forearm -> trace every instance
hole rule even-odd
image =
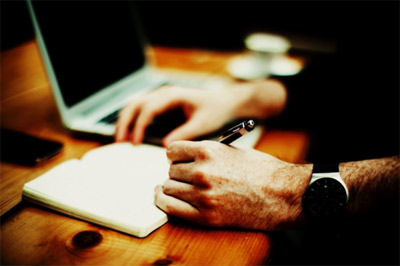
[[[400,158],[396,156],[385,158],[342,163],[340,165],[340,174],[349,189],[350,198],[347,210],[347,214],[351,216],[373,209],[383,202],[389,200],[398,200],[399,190],[400,168]]]

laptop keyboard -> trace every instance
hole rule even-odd
[[[119,113],[121,109],[117,109],[117,110],[102,118],[99,122],[110,124],[115,124],[118,118]]]

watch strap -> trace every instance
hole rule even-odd
[[[339,163],[315,163],[313,167],[313,173],[326,173],[339,172]]]

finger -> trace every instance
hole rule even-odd
[[[162,97],[162,95],[159,95],[156,100],[149,100],[143,105],[140,113],[139,113],[134,126],[133,137],[133,143],[139,143],[143,141],[146,128],[152,121],[156,116],[161,114],[165,112],[170,109],[176,108],[180,103],[168,97]]]
[[[132,141],[134,144],[138,144],[142,142],[144,138],[146,128],[148,126],[155,116],[155,115],[148,107],[143,110],[141,110],[138,114],[138,116],[134,125],[132,133]]]
[[[169,177],[174,180],[187,183],[189,184],[193,184],[193,173],[192,175],[193,170],[193,166],[194,162],[180,162],[171,165],[169,171]]]
[[[194,186],[190,184],[170,179],[169,179],[164,182],[162,189],[164,194],[175,197],[176,198],[186,202],[192,205],[193,206],[197,206],[197,204],[195,204],[195,195]]]
[[[168,214],[189,220],[194,221],[198,220],[200,216],[200,213],[198,209],[186,202],[165,194],[163,191],[161,186],[157,186],[155,189],[155,204],[162,210]]]
[[[116,132],[115,137],[116,141],[124,141],[128,140],[129,133],[131,124],[134,120],[137,113],[140,108],[140,104],[139,101],[132,101],[120,111],[118,119],[116,125]]]
[[[209,141],[205,140],[203,141],[176,141],[171,143],[167,148],[167,157],[170,163],[173,164],[185,162],[201,161],[209,159],[213,152],[211,152],[215,149],[215,145],[223,145],[214,141]]]
[[[189,120],[180,126],[171,131],[163,140],[163,145],[166,147],[173,142],[177,140],[190,140],[195,138],[201,135],[206,134],[203,131],[201,126],[198,120],[194,119],[189,119]]]
[[[167,153],[167,157],[171,164],[183,162],[189,162],[194,161],[195,157],[196,155],[197,157],[197,145],[195,145],[195,142],[189,141],[175,141],[168,145],[166,153]]]

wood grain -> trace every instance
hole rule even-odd
[[[36,207],[23,204],[9,214],[1,229],[2,264],[11,264],[26,265],[30,264],[43,265],[94,265],[165,265],[169,264],[178,265],[252,265],[264,263],[268,260],[270,248],[270,238],[262,232],[250,232],[234,230],[222,230],[206,228],[195,225],[179,220],[172,220],[144,239],[135,238],[121,233],[74,219]],[[91,244],[90,233],[85,235],[89,238],[79,243],[79,235],[82,231],[101,235],[101,242],[96,240]]]

